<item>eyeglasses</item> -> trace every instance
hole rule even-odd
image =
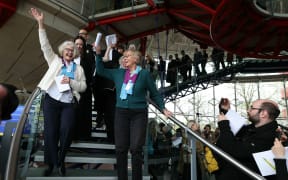
[[[127,58],[133,55],[129,54],[126,54],[128,55],[124,55],[124,58]]]
[[[264,110],[260,108],[256,108],[251,105],[250,108],[252,110],[260,110],[258,111]]]
[[[63,49],[68,52],[74,52],[74,49],[67,48]]]
[[[79,35],[87,35],[87,33],[81,33],[80,31]]]

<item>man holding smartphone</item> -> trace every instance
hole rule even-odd
[[[228,99],[221,99],[219,106],[220,114],[218,118],[218,125],[220,129],[220,135],[216,143],[216,145],[239,161],[250,169],[258,173],[259,173],[256,163],[253,158],[252,154],[258,152],[269,150],[273,145],[274,140],[277,135],[276,128],[277,130],[278,126],[276,119],[280,113],[277,103],[271,100],[261,99],[254,101],[250,107],[247,112],[248,116],[248,120],[252,123],[249,125],[245,125],[234,135],[230,127],[229,123],[230,123],[224,113],[230,110],[230,103]],[[226,180],[230,179],[237,180],[250,179],[248,176],[240,171],[235,167],[226,162],[222,159],[218,157],[218,164],[220,165],[220,169],[215,173],[216,180]],[[269,180],[275,179],[275,176],[268,176],[264,178],[266,178]]]

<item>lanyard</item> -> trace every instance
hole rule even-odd
[[[76,69],[76,65],[75,62],[72,62],[72,68],[70,64],[70,66],[67,66],[64,60],[62,58],[62,65],[63,63],[61,70],[61,75],[64,75],[70,78],[70,79],[74,79],[74,73]]]

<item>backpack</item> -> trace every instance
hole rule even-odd
[[[204,149],[204,165],[206,169],[209,173],[213,173],[217,171],[218,170],[219,170],[218,162],[216,160],[210,148],[206,146]]]

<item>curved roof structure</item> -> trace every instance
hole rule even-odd
[[[146,3],[132,7],[129,7],[124,9],[111,11],[110,13],[97,14],[89,16],[89,24],[87,28],[92,31],[96,28],[103,29],[107,32],[112,33],[117,33],[123,42],[129,41],[134,39],[141,38],[166,30],[173,29],[180,32],[187,37],[198,43],[203,47],[211,46],[220,48],[233,53],[246,57],[283,59],[287,57],[288,17],[282,16],[274,16],[264,11],[257,3],[257,1],[245,0],[239,0],[235,1],[231,0],[167,0],[156,3],[152,0],[146,0]]]
[[[194,52],[194,48],[199,46],[203,48],[210,47],[217,47],[238,55],[249,57],[271,59],[287,59],[288,17],[288,1],[284,0],[273,1],[277,10],[274,10],[268,0],[163,0],[138,0],[136,4],[129,4],[125,7],[117,9],[110,5],[115,0],[99,0],[95,1],[69,0],[0,0],[0,34],[2,42],[0,48],[1,65],[0,70],[0,81],[8,83],[12,83],[18,87],[32,91],[36,86],[47,69],[47,65],[40,50],[35,22],[28,13],[29,7],[38,7],[45,13],[46,27],[50,42],[55,50],[62,41],[72,38],[77,34],[80,27],[86,27],[90,32],[92,38],[100,31],[106,35],[116,33],[122,43],[139,43],[143,52],[150,48],[162,55],[164,51],[173,54],[184,50],[190,55]],[[122,0],[129,2],[136,2],[135,0]]]

